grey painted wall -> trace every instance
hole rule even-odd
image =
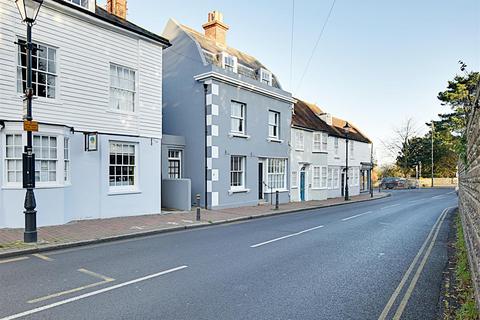
[[[202,194],[201,204],[205,207],[205,165],[205,114],[211,115],[212,122],[207,129],[207,135],[212,135],[212,126],[218,126],[218,136],[212,136],[212,146],[218,147],[218,158],[212,159],[212,169],[218,172],[218,181],[212,181],[208,188],[208,206],[219,208],[258,204],[258,161],[264,158],[289,158],[289,149],[291,113],[291,103],[282,101],[225,83],[216,81],[207,82],[207,94],[211,100],[209,106],[205,108],[205,91],[203,82],[195,81],[193,77],[211,70],[285,96],[291,97],[291,94],[279,89],[271,87],[258,81],[224,70],[216,66],[204,64],[197,44],[172,21],[168,21],[164,34],[174,44],[171,48],[164,50],[163,115],[163,123],[164,133],[185,136],[184,177],[192,180],[192,202],[196,193]],[[230,155],[246,155],[246,186],[250,192],[229,194],[230,184]],[[246,134],[251,136],[247,139],[229,136],[230,130],[230,108],[232,100],[246,104]],[[280,133],[282,142],[268,142],[268,110],[274,110],[281,113]],[[289,171],[287,163],[286,173],[287,179],[286,189],[279,198],[282,203],[289,201]],[[218,115],[212,115],[212,104],[218,106]],[[213,94],[211,86],[218,86],[218,94]],[[208,170],[207,179],[212,180],[212,170]],[[212,200],[214,192],[218,198],[218,204]],[[208,147],[207,156],[212,156],[212,148]],[[270,200],[266,194],[266,201]]]
[[[164,208],[180,210],[185,211],[191,211],[191,183],[190,179],[162,179],[162,205]]]

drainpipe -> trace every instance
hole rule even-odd
[[[204,156],[205,165],[204,174],[204,188],[205,192],[204,197],[205,205],[205,209],[208,209],[208,192],[207,188],[208,168],[207,160],[208,156],[207,151],[207,133],[208,135],[207,128],[207,101],[208,85],[204,83],[203,85],[204,87]]]

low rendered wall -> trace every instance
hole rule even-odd
[[[162,208],[181,210],[182,211],[191,211],[191,183],[190,179],[162,179]]]

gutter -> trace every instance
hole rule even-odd
[[[253,84],[248,83],[244,81],[227,76],[218,72],[212,71],[204,73],[194,76],[194,80],[199,81],[203,81],[211,79],[214,79],[224,83],[230,84],[259,94],[273,98],[279,100],[283,102],[292,103],[292,104],[296,101],[292,97],[273,92],[260,87]]]

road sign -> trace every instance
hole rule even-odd
[[[30,121],[26,120],[24,122],[24,131],[38,132],[38,122],[34,121]]]

